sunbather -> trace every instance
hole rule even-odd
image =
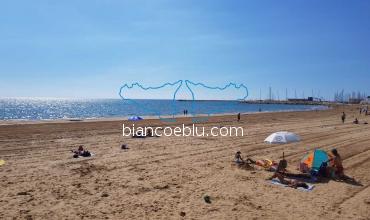
[[[271,179],[277,178],[281,184],[287,185],[288,186],[294,188],[303,187],[301,188],[307,189],[309,188],[308,184],[304,183],[306,182],[297,181],[299,180],[289,179],[285,178],[284,175],[278,172],[275,172],[274,175],[267,179],[269,180],[273,180]]]
[[[144,131],[138,131],[132,134],[132,137],[135,138],[139,138],[154,137],[160,137],[156,135],[154,131],[153,133],[153,129],[148,129]]]

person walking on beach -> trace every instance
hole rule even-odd
[[[241,113],[238,113],[237,118],[238,123],[239,122],[241,118]]]
[[[343,125],[344,124],[346,117],[346,116],[345,112],[343,112],[341,117],[342,121]]]

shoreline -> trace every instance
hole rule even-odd
[[[124,116],[120,117],[113,117],[91,118],[81,119],[77,118],[65,119],[48,119],[32,120],[20,119],[0,120],[0,126],[12,125],[35,124],[47,124],[70,123],[86,122],[84,123],[92,122],[103,122],[126,121],[130,121],[127,119],[131,116]],[[150,121],[155,120],[160,121],[163,119],[171,119],[173,118],[182,120],[184,119],[188,119],[202,117],[217,117],[230,116],[238,114],[238,111],[233,113],[229,113],[211,114],[210,115],[206,114],[201,114],[194,117],[190,116],[176,115],[173,117],[170,115],[165,115],[160,118],[157,116],[148,115],[146,116],[139,116],[144,119],[140,121],[152,120]],[[256,111],[250,112],[241,112],[241,115],[245,115],[268,114],[274,113],[295,112],[299,112],[322,111],[327,111],[333,108],[328,105],[317,106],[326,108],[311,109],[301,110],[290,110],[268,111],[264,111],[260,112]]]

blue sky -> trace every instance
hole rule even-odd
[[[312,0],[308,1],[298,0],[218,1],[214,0],[192,1],[188,0],[178,1],[169,0],[133,1],[114,0],[100,1],[87,0],[71,1],[31,1],[5,0],[0,2],[0,97],[118,98],[119,87],[125,83],[140,82],[145,85],[159,85],[169,81],[173,82],[179,79],[187,79],[215,86],[221,86],[229,82],[242,83],[248,86],[251,98],[258,98],[261,88],[263,98],[268,96],[268,87],[272,86],[275,96],[285,97],[285,88],[288,88],[289,95],[293,98],[295,89],[298,96],[316,94],[331,99],[336,90],[370,92],[370,1],[360,0]]]

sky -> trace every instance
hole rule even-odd
[[[250,99],[261,98],[267,98],[270,86],[275,97],[284,97],[287,88],[289,97],[315,95],[331,100],[335,92],[343,89],[347,92],[358,91],[370,94],[370,1],[360,0],[280,0],[218,0],[167,0],[135,0],[131,1],[117,0],[100,1],[96,0],[33,1],[5,0],[0,2],[0,97],[47,97],[70,98],[118,98],[119,89],[123,84],[137,82],[147,86],[157,86],[167,82],[174,82],[181,79],[204,83],[211,86],[222,86],[231,82],[247,85]]]

